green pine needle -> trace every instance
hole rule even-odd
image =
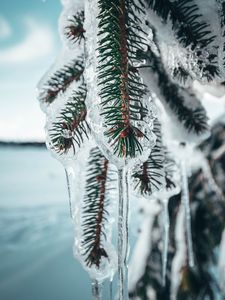
[[[82,238],[83,254],[85,257],[85,261],[88,267],[94,265],[99,268],[101,261],[103,257],[108,258],[108,255],[102,243],[106,236],[104,231],[107,220],[107,211],[109,187],[107,185],[107,181],[110,180],[109,175],[109,165],[108,161],[102,154],[97,146],[90,151],[90,155],[88,165],[87,175],[84,199],[82,211],[82,222],[83,234]]]
[[[78,11],[77,14],[74,15],[68,18],[67,21],[69,23],[65,28],[65,35],[68,40],[74,42],[72,43],[76,43],[78,40],[79,44],[84,38],[84,35],[85,31],[83,27],[84,19],[84,11],[82,10],[83,11]]]
[[[172,81],[170,77],[167,73],[162,63],[161,58],[156,56],[149,46],[147,53],[140,53],[141,56],[146,59],[148,67],[149,65],[152,71],[157,78],[157,83],[160,90],[159,99],[163,98],[166,103],[169,107],[174,113],[179,122],[182,123],[187,132],[192,133],[199,135],[206,133],[208,130],[208,123],[207,125],[208,118],[206,112],[204,108],[196,97],[193,93],[191,93],[190,89],[181,87],[177,84]],[[185,101],[186,97],[191,98],[193,102],[195,99],[199,106],[192,108]]]
[[[140,129],[135,126],[135,121],[142,121],[147,112],[142,103],[142,99],[146,92],[146,87],[142,82],[138,70],[134,65],[137,61],[136,56],[136,52],[145,44],[145,40],[139,35],[144,33],[140,26],[141,21],[138,17],[137,13],[143,10],[141,1],[138,6],[133,0],[117,0],[113,1],[103,0],[98,1],[100,10],[99,17],[99,57],[98,55],[99,62],[98,75],[100,90],[100,94],[102,101],[102,114],[107,128],[104,132],[113,148],[115,154],[120,157],[133,157],[142,152],[142,147],[139,139],[147,138]]]
[[[56,71],[47,81],[44,85],[42,90],[41,93],[40,98],[41,102],[47,103],[50,104],[55,100],[60,93],[64,92],[73,81],[76,81],[83,80],[84,64],[82,56],[78,58],[78,59],[71,62],[66,65],[62,68]]]
[[[210,24],[202,20],[203,16],[200,12],[198,5],[196,4],[194,0],[177,0],[173,1],[169,0],[145,0],[149,7],[165,21],[171,20],[173,28],[179,41],[185,48],[189,46],[194,50],[197,57],[199,67],[203,72],[203,76],[209,81],[213,80],[213,78],[219,75],[219,70],[215,54],[209,54],[207,58],[203,58],[202,54],[202,50],[206,51],[207,47],[212,49],[213,47],[212,43],[214,42],[216,36],[212,35],[210,28]]]
[[[137,182],[134,188],[138,190],[141,195],[150,195],[154,192],[159,190],[163,187],[165,174],[164,173],[164,159],[165,161],[164,153],[164,149],[162,145],[161,128],[160,122],[156,119],[154,121],[153,133],[154,132],[157,138],[156,140],[156,144],[153,148],[147,161],[135,168],[134,172],[133,172],[132,176]]]
[[[145,0],[151,9],[153,9],[164,21],[171,20],[173,25],[173,28],[176,32],[178,38],[182,44],[186,47],[190,45],[194,48],[198,46],[201,47],[205,47],[209,45],[215,38],[215,36],[212,36],[209,27],[210,25],[203,21],[201,21],[202,17],[203,17],[199,10],[199,9],[194,0],[177,0],[173,1],[169,0]]]
[[[80,86],[77,91],[73,93],[72,97],[71,97],[63,110],[61,110],[60,114],[57,119],[57,122],[53,123],[49,134],[51,141],[52,146],[59,154],[67,153],[72,147],[74,154],[77,152],[76,146],[81,147],[84,140],[84,137],[88,138],[90,131],[89,127],[86,121],[86,117],[87,111],[85,103],[86,96],[87,92],[86,90],[86,86]]]

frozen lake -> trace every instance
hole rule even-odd
[[[53,159],[45,149],[27,148],[7,148],[0,148],[0,265],[0,300],[86,300],[91,299],[89,278],[75,259],[72,252],[73,238],[73,231],[69,216],[68,201],[63,168],[57,161]]]
[[[73,228],[70,220],[66,182],[63,167],[43,148],[34,148],[0,147],[0,262],[0,300],[91,300],[91,290],[89,277],[73,256]],[[131,243],[131,249],[135,240],[137,225],[132,216]],[[103,300],[109,300],[109,286],[105,283]],[[133,206],[138,201],[134,200]]]

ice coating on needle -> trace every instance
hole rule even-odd
[[[73,5],[73,6],[68,7],[63,10],[60,16],[59,23],[59,28],[60,36],[62,41],[65,46],[74,51],[77,47],[77,43],[78,43],[84,47],[84,37],[85,31],[83,27],[84,23],[84,3],[78,7]]]
[[[113,127],[108,121],[108,117],[105,115],[106,111],[104,101],[103,90],[108,89],[107,84],[116,84],[116,82],[111,81],[107,83],[103,83],[101,79],[102,75],[99,71],[102,64],[99,55],[100,52],[98,48],[101,47],[101,42],[102,37],[98,35],[99,29],[98,19],[99,11],[97,1],[87,1],[85,11],[92,12],[86,17],[84,27],[86,31],[87,42],[86,53],[87,55],[85,77],[86,79],[88,92],[87,97],[87,105],[89,109],[88,119],[94,135],[97,141],[107,158],[119,167],[121,167],[133,158],[133,161],[142,161],[149,153],[154,144],[154,136],[152,133],[152,124],[155,117],[149,95],[147,93],[142,100],[141,105],[138,109],[140,110],[130,122],[128,128],[124,125],[127,129],[127,131],[121,129],[119,136],[115,137],[113,132],[117,130],[117,126]],[[131,144],[130,148],[134,151],[131,154],[126,152],[128,148],[126,141]],[[132,102],[134,100],[130,100],[131,102],[132,110],[137,109],[137,104]],[[111,100],[107,100],[107,107],[113,104]],[[133,140],[139,140],[138,141],[136,146],[132,146]],[[125,94],[117,101],[124,101]],[[143,86],[143,93],[145,87],[140,79],[140,85]],[[118,128],[124,121],[118,121]],[[120,117],[124,120],[126,113]],[[121,111],[125,109],[124,103]],[[111,58],[106,58],[106,62]],[[125,144],[122,146],[119,144]]]
[[[148,88],[154,92],[156,96],[162,103],[166,111],[171,122],[173,137],[178,140],[197,141],[205,139],[209,134],[207,122],[208,120],[205,110],[200,101],[194,93],[191,88],[185,89],[172,81],[166,70],[157,55],[149,48],[149,50],[146,54],[147,63],[152,67],[141,70],[141,74]],[[197,118],[192,118],[194,113]],[[185,117],[183,114],[184,110],[186,112]],[[153,71],[158,69],[158,72]]]
[[[190,86],[194,79],[205,83],[214,80],[219,80],[222,64],[221,66],[215,58],[218,53],[218,44],[221,45],[221,41],[216,38],[217,36],[222,37],[218,32],[220,27],[219,25],[218,14],[216,10],[216,0],[203,2],[199,1],[192,1],[184,2],[180,6],[178,1],[171,1],[164,6],[168,6],[158,14],[154,11],[150,9],[147,10],[147,21],[148,27],[153,28],[157,37],[157,43],[160,49],[162,60],[174,81],[185,86]],[[195,16],[191,18],[190,17],[191,12]],[[200,30],[196,25],[197,21],[198,22]],[[185,37],[185,30],[190,30],[187,32]],[[189,26],[184,26],[188,22]],[[189,38],[189,33],[193,35]],[[183,32],[183,38],[181,32]],[[213,18],[214,22],[211,21]]]
[[[84,1],[67,1],[63,1],[64,9],[59,20],[59,29],[61,37],[64,42],[64,47],[54,63],[44,75],[39,82],[37,86],[38,94],[38,98],[40,102],[40,105],[43,111],[48,114],[50,109],[53,114],[58,105],[53,102],[60,102],[67,97],[66,90],[71,88],[71,86],[75,80],[75,82],[83,79],[84,64],[83,60],[84,50],[84,33],[83,29],[84,15],[83,8],[84,10]]]
[[[70,88],[74,81],[76,82],[82,79],[83,73],[83,61],[81,48],[77,47],[76,49],[72,51],[64,48],[53,64],[49,69],[43,76],[39,82],[37,86],[37,97],[39,101],[41,109],[47,114],[54,109],[56,103],[62,100],[62,97],[66,97],[64,94],[68,88]]]
[[[118,155],[114,153],[112,146],[113,142],[108,139],[104,133],[106,129],[103,118],[101,116],[101,108],[100,103],[96,105],[92,106],[87,117],[88,122],[92,130],[92,134],[94,135],[97,142],[102,151],[109,161],[110,161],[119,168],[121,168],[126,165],[132,166],[139,163],[143,162],[147,160],[150,154],[151,150],[154,146],[156,141],[156,137],[153,131],[153,119],[148,123],[149,119],[146,119],[145,125],[142,123],[137,123],[137,127],[141,128],[144,135],[148,137],[147,139],[143,138],[139,140],[142,144],[142,153],[132,158],[128,157],[126,158],[122,157],[118,157]],[[150,107],[149,110],[150,112]]]
[[[111,128],[104,114],[104,108],[102,96],[102,91],[99,87],[100,82],[102,90],[107,87],[99,81],[101,76],[97,76],[99,72],[99,63],[101,66],[98,49],[100,37],[97,35],[99,31],[99,19],[97,18],[100,9],[97,1],[86,1],[85,10],[87,12],[84,27],[87,33],[86,35],[87,41],[85,54],[87,58],[86,63],[85,79],[86,79],[88,94],[87,92],[88,119],[93,134],[100,148],[108,160],[117,166],[118,170],[119,184],[118,224],[118,270],[119,282],[118,286],[119,299],[124,300],[128,297],[127,259],[128,243],[128,211],[129,203],[127,181],[127,175],[123,168],[129,164],[130,160],[125,151],[122,156],[118,158],[118,154],[114,146],[119,140],[108,137],[112,134],[112,130],[117,130],[117,127]],[[149,155],[151,150],[155,143],[155,138],[152,132],[152,125],[155,117],[149,103],[149,96],[146,96],[143,100],[142,104],[146,113],[141,119],[135,122],[136,133],[142,133],[142,139],[139,139],[140,146],[143,150],[142,155],[135,155],[132,163],[143,160],[146,160]],[[118,138],[125,139],[130,132],[128,133],[124,131],[123,135]],[[109,100],[107,105],[114,105]],[[124,80],[121,76],[121,85]],[[109,62],[109,57],[104,60]],[[125,104],[122,109],[125,110]],[[138,113],[136,117],[138,120]],[[123,96],[125,97],[125,91]]]
[[[80,201],[79,213],[76,217],[79,221],[79,225],[76,230],[75,235],[78,239],[78,243],[75,243],[74,248],[74,253],[76,257],[81,263],[84,268],[89,274],[92,279],[102,282],[107,278],[111,278],[115,273],[117,266],[117,257],[116,252],[112,243],[112,234],[113,224],[115,221],[115,207],[116,203],[115,199],[117,198],[116,189],[117,182],[115,168],[111,165],[107,161],[96,146],[89,150],[87,165],[82,169],[85,173],[83,181],[80,184],[80,189],[79,194],[82,201]]]
[[[162,142],[162,138],[161,125],[158,119],[155,117],[153,125],[153,132],[156,137],[156,142],[147,160],[143,163],[135,165],[132,171],[131,177],[134,191],[137,196],[143,196],[147,198],[150,198],[152,194],[153,194],[157,191],[164,189],[166,184],[165,179],[165,167],[164,169],[165,158],[164,147]]]
[[[86,89],[75,84],[72,85],[76,87],[76,89],[67,90],[68,96],[60,102],[60,106],[54,109],[57,110],[50,114],[46,123],[47,143],[48,147],[52,153],[57,159],[61,161],[74,160],[79,152],[84,150],[91,139],[90,134],[90,128],[86,120],[86,114],[87,112],[85,102],[86,93]]]

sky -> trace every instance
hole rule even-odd
[[[58,31],[58,19],[62,8],[60,0],[0,0],[0,140],[44,140],[45,136],[44,128],[45,120],[45,116],[40,109],[37,97],[37,91],[36,87],[40,79],[53,63],[60,51],[61,47],[61,43]],[[210,95],[204,99],[205,104],[209,109],[209,116],[213,118],[225,109],[225,97],[215,105],[215,100],[219,99]]]
[[[60,38],[58,32],[58,19],[62,8],[59,0],[0,0],[0,140],[44,140],[44,131],[45,117],[39,106],[36,87],[38,82],[54,61],[59,53],[61,48]]]

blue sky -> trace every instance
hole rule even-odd
[[[60,0],[0,0],[0,108],[0,139],[44,139],[44,133],[43,127],[45,122],[45,116],[41,111],[36,96],[36,86],[40,78],[47,70],[60,52],[61,44],[58,32],[58,20],[61,10],[61,5]]]
[[[61,48],[60,38],[58,32],[58,19],[62,8],[60,0],[0,0],[0,139],[11,140],[21,139],[24,140],[43,140],[45,135],[44,130],[45,116],[39,108],[39,104],[36,98],[36,86],[39,80],[52,64],[59,53]],[[209,107],[209,114],[212,118],[219,114],[225,108],[225,97],[216,104],[218,105],[211,104],[213,97],[208,95],[204,100],[205,104]]]

